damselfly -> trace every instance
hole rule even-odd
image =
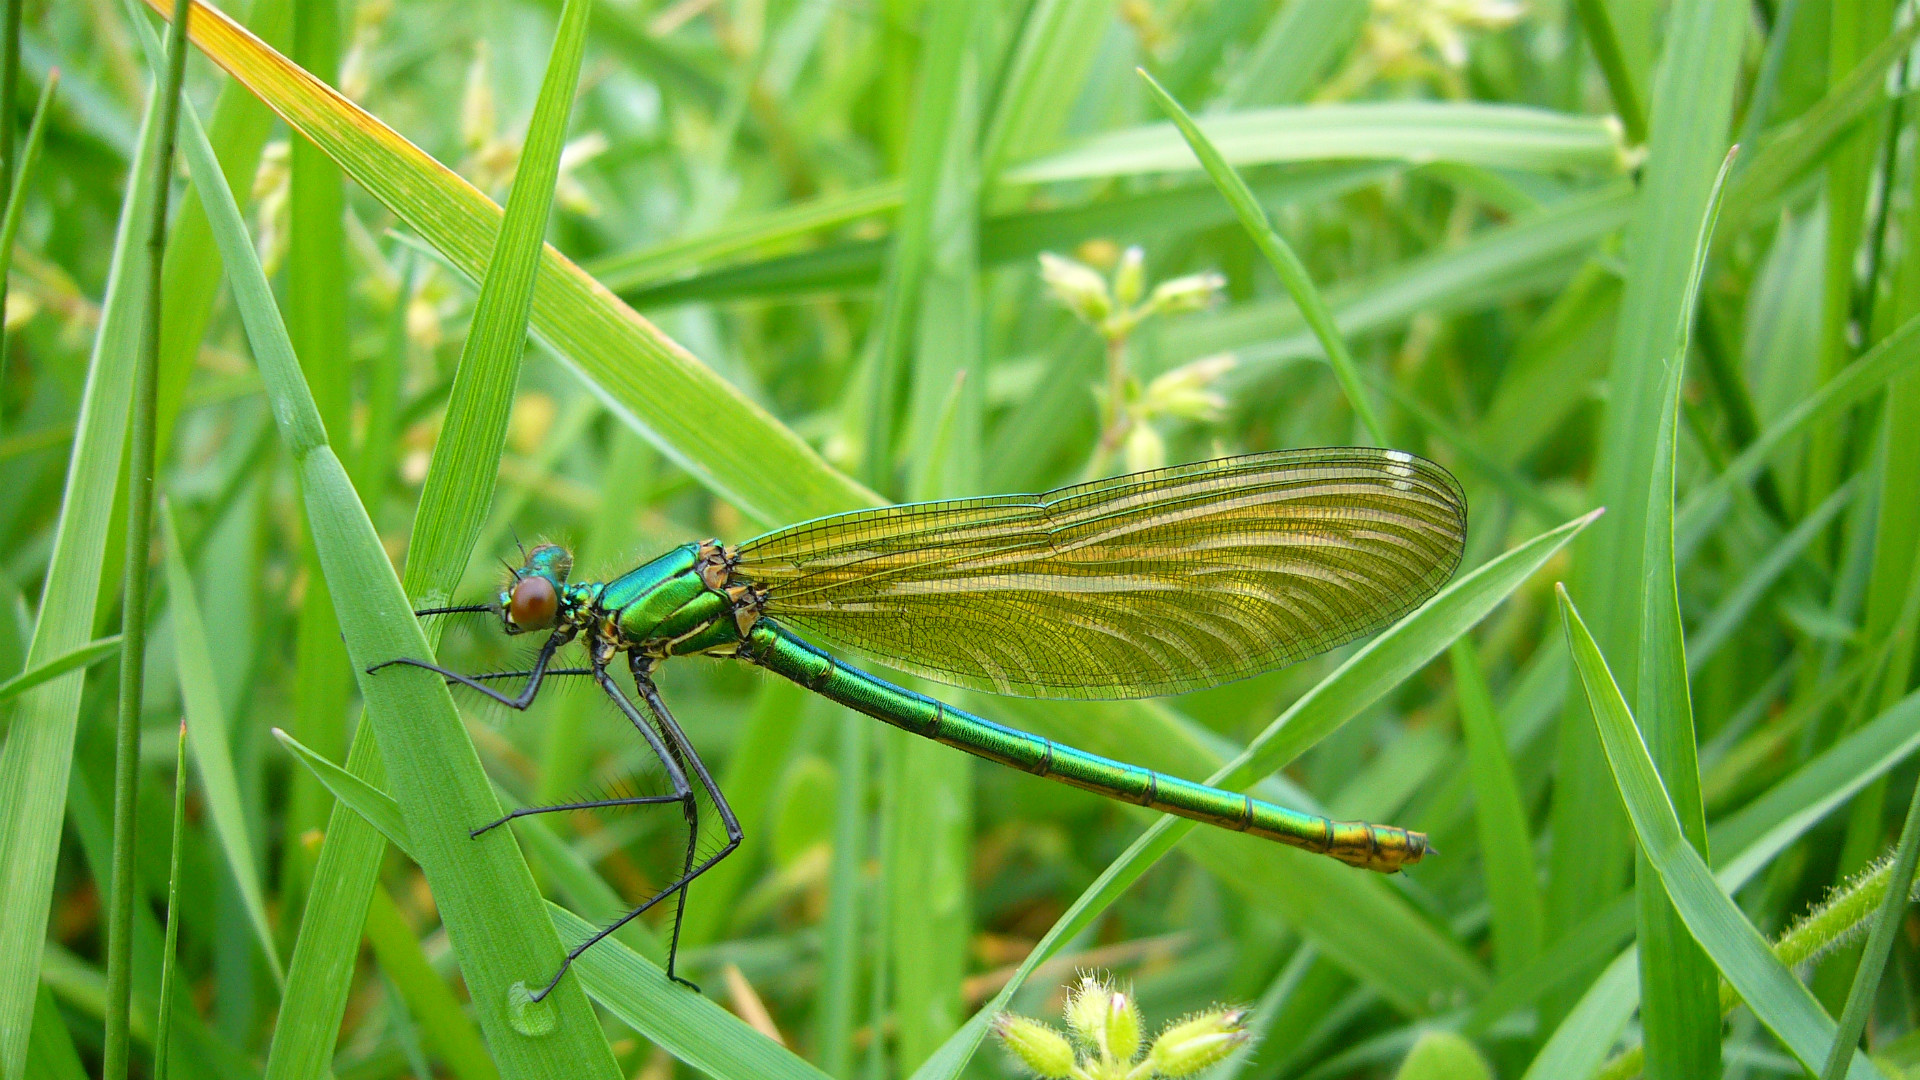
[[[515,709],[526,709],[550,676],[590,677],[644,738],[664,770],[672,793],[523,808],[472,830],[475,838],[518,816],[609,806],[678,803],[690,834],[678,878],[575,948],[535,999],[544,997],[585,949],[669,896],[678,896],[667,973],[672,970],[688,885],[740,845],[741,827],[691,741],[661,698],[652,673],[668,657],[698,655],[745,660],[879,720],[967,752],[1116,799],[1332,856],[1354,866],[1391,873],[1427,854],[1426,835],[1393,826],[1335,821],[1105,758],[998,724],[853,668],[808,640],[875,657],[891,667],[958,687],[1029,698],[1110,699],[1168,695],[1236,680],[1310,657],[1386,626],[1420,605],[1447,581],[1460,561],[1467,523],[1464,494],[1445,468],[1402,451],[1338,447],[1253,454],[1096,481],[1049,492],[891,506],[824,517],[729,547],[713,540],[684,545],[609,582],[570,582],[571,557],[557,544],[535,546],[494,601],[417,613],[493,612],[508,633],[549,632],[529,671],[470,677],[412,657],[387,662],[425,667]],[[710,799],[726,830],[724,847],[697,859],[698,793]],[[555,652],[578,638],[587,649],[587,668],[552,668]],[[641,702],[630,700],[608,671],[624,653]],[[501,693],[482,680],[525,678],[518,694]]]

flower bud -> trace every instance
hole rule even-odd
[[[1176,1080],[1190,1076],[1223,1060],[1249,1038],[1243,1026],[1246,1016],[1245,1010],[1217,1008],[1171,1026],[1162,1032],[1149,1050],[1148,1062],[1155,1074]]]
[[[1121,256],[1113,277],[1113,295],[1119,306],[1126,308],[1131,307],[1140,301],[1144,287],[1144,251],[1138,246],[1129,246]]]
[[[1040,256],[1042,278],[1061,303],[1085,322],[1097,325],[1110,314],[1112,307],[1105,280],[1094,270],[1080,263],[1043,251]]]
[[[1026,1017],[1013,1014],[1003,1014],[994,1021],[994,1032],[1006,1048],[1037,1076],[1051,1080],[1069,1076],[1076,1065],[1075,1053],[1067,1038],[1045,1023]]]
[[[1225,397],[1211,388],[1212,384],[1234,368],[1237,362],[1232,354],[1224,353],[1198,359],[1164,373],[1150,382],[1143,395],[1142,408],[1148,415],[1163,415],[1203,421],[1215,419],[1227,404]]]
[[[1162,281],[1154,290],[1149,305],[1153,310],[1163,313],[1175,313],[1202,309],[1214,302],[1225,283],[1225,278],[1217,272],[1208,271]]]
[[[1129,991],[1117,990],[1110,995],[1102,1027],[1103,1045],[1113,1059],[1120,1062],[1131,1062],[1140,1052],[1142,1022],[1139,1010]]]
[[[1081,974],[1077,983],[1069,990],[1064,1015],[1069,1028],[1085,1043],[1096,1047],[1101,1045],[1101,1033],[1112,992],[1110,986],[1093,973]]]

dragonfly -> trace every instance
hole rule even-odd
[[[529,670],[469,676],[408,656],[378,664],[423,667],[518,711],[528,708],[549,678],[589,677],[646,741],[672,792],[519,808],[471,830],[475,839],[523,816],[623,806],[678,804],[689,837],[678,877],[575,947],[534,1000],[546,997],[584,951],[669,897],[677,897],[666,971],[674,981],[679,931],[691,882],[739,848],[743,829],[700,754],[659,693],[653,673],[669,658],[701,656],[748,662],[872,718],[971,754],[1117,800],[1331,856],[1353,866],[1393,874],[1431,851],[1425,834],[1390,825],[1333,820],[1100,756],[1002,724],[870,674],[821,647],[871,657],[891,668],[965,690],[1028,697],[1089,700],[1165,696],[1237,680],[1306,659],[1388,626],[1426,601],[1450,579],[1462,557],[1468,514],[1462,487],[1443,466],[1403,451],[1369,448],[1315,448],[1243,455],[1109,478],[1045,492],[897,505],[821,517],[730,546],[714,540],[685,544],[610,581],[574,581],[569,551],[549,542],[531,548],[492,602],[424,609],[416,615],[491,612],[507,634],[547,633]],[[711,855],[697,852],[701,791],[716,811],[727,838]],[[553,667],[558,651],[577,640],[585,647],[586,667]],[[623,654],[639,701],[624,693],[611,674]],[[524,678],[516,694],[487,683]]]

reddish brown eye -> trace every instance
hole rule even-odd
[[[555,589],[547,577],[535,575],[521,579],[514,586],[511,596],[509,614],[514,624],[521,629],[540,629],[552,625],[557,613],[558,604]]]

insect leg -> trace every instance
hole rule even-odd
[[[662,764],[675,793],[665,801],[679,801],[685,807],[693,802],[694,794],[678,761],[678,755],[669,750],[652,724],[614,682],[605,669],[612,652],[596,645],[593,655],[593,674],[601,689],[642,735]],[[570,950],[566,955],[560,968],[544,987],[530,996],[535,1002],[544,999],[558,983],[575,960],[588,949],[643,913],[682,886],[688,878],[684,877],[665,888]]]
[[[470,836],[475,838],[511,820],[522,817],[565,811],[685,802],[685,797],[675,794],[663,795],[619,797],[570,803],[516,809],[493,821],[470,831]]]
[[[503,705],[518,710],[525,710],[535,698],[542,682],[548,673],[547,667],[557,649],[572,639],[576,631],[570,628],[563,628],[554,632],[542,647],[526,684],[519,695],[511,698],[485,685],[474,677],[449,670],[433,663],[409,657],[403,657],[373,665],[366,670],[369,675],[392,665],[409,665],[436,672],[451,682],[456,682],[474,689]]]
[[[741,843],[743,832],[736,816],[695,749],[661,698],[650,676],[651,661],[630,654],[630,664],[637,688],[658,722],[670,748],[683,757],[683,764],[689,768],[712,800],[726,830],[727,840],[723,848],[696,867],[693,863],[697,833],[697,811],[692,800],[687,803],[689,841],[681,880],[674,886],[679,893],[669,954],[668,973],[672,978],[689,883],[731,854]]]

